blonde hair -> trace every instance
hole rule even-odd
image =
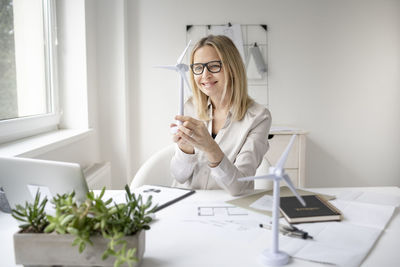
[[[252,99],[248,96],[246,70],[240,54],[233,42],[228,37],[221,35],[210,35],[203,38],[196,43],[191,53],[190,60],[190,64],[194,64],[194,55],[198,49],[207,45],[213,47],[216,51],[222,62],[222,65],[224,69],[226,83],[224,87],[223,95],[225,98],[229,85],[230,87],[229,104],[232,109],[232,118],[239,121],[243,118],[248,108],[252,102]],[[200,120],[209,120],[211,119],[208,114],[208,96],[201,91],[197,86],[194,79],[194,74],[191,72],[190,76],[193,90],[193,97],[196,104],[197,113]]]

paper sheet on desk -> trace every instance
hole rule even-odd
[[[259,229],[259,223],[266,223],[270,221],[270,217],[231,205],[229,205],[224,202],[215,202],[211,203],[207,202],[198,202],[196,203],[180,204],[179,216],[175,216],[171,213],[169,218],[175,218],[179,221],[189,225],[196,225],[204,230],[207,229],[216,228],[226,233],[228,231],[238,232],[247,231],[255,229]]]
[[[376,204],[392,206],[400,206],[400,197],[396,195],[385,194],[373,192],[351,191],[347,192],[343,192],[337,196],[338,199],[352,201],[360,202],[365,203]]]
[[[249,205],[250,208],[266,211],[268,211],[272,212],[273,204],[273,197],[270,195],[265,195],[260,198],[256,200],[256,201]]]
[[[335,264],[341,266],[359,266],[370,250],[378,238],[393,214],[395,208],[390,206],[377,205],[350,201],[334,200],[333,204],[342,211],[345,219],[341,222],[327,222],[321,223],[299,224],[298,227],[306,231],[315,238],[311,241],[299,240],[285,237],[281,240],[281,249],[294,257],[307,260]]]

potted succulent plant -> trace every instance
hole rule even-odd
[[[137,196],[131,193],[129,187],[125,186],[126,203],[119,204],[113,203],[112,199],[104,200],[105,187],[97,197],[91,190],[87,195],[86,201],[82,203],[76,202],[74,193],[55,196],[51,201],[55,209],[54,215],[46,214],[47,198],[41,199],[38,191],[33,203],[27,203],[23,206],[19,205],[12,211],[12,216],[23,223],[19,226],[21,230],[13,236],[16,264],[42,266],[64,265],[83,266],[137,266],[143,257],[145,246],[145,230],[151,229],[149,225],[152,219],[149,215],[157,207],[151,208],[151,198],[144,201],[141,195]]]

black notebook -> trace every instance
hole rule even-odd
[[[280,197],[280,208],[283,215],[288,222],[291,223],[317,222],[322,221],[340,221],[342,217],[341,212],[335,207],[330,203],[321,197],[317,195],[310,195],[306,196],[302,196],[306,203],[305,207],[301,204],[295,196],[287,197]]]

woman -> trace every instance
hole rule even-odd
[[[245,68],[239,52],[231,40],[225,36],[215,36],[211,35],[200,40],[194,47],[191,54],[191,80],[193,88],[193,96],[185,104],[185,116],[176,116],[175,119],[182,122],[172,140],[178,145],[175,154],[171,161],[171,174],[175,178],[174,186],[196,189],[224,189],[232,195],[238,195],[246,193],[254,189],[254,181],[237,181],[238,178],[254,175],[268,149],[268,135],[271,123],[271,117],[268,110],[251,99],[247,93],[247,82]],[[171,123],[171,127],[177,126]]]

